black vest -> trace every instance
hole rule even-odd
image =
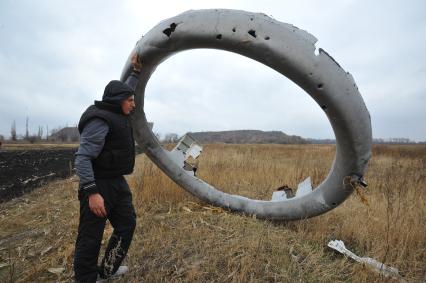
[[[109,131],[105,138],[104,146],[98,157],[92,161],[92,165],[95,178],[103,179],[116,177],[132,173],[133,171],[135,160],[135,146],[131,124],[128,116],[123,113],[120,106],[107,103],[100,101],[95,101],[95,104],[90,106],[82,115],[79,122],[78,127],[80,134],[81,134],[87,122],[95,117],[103,119],[108,123]]]

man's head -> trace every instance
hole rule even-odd
[[[125,115],[128,115],[135,107],[134,95],[134,91],[127,85],[122,82],[117,80],[112,80],[106,87],[102,99],[102,101],[112,104],[119,105]]]
[[[122,99],[121,106],[122,110],[125,115],[129,115],[131,111],[133,111],[135,107],[135,102],[134,95],[130,95],[132,96],[129,96],[123,100]]]

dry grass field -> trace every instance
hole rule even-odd
[[[342,239],[348,248],[360,256],[368,256],[399,269],[401,276],[409,282],[425,282],[426,276],[426,146],[391,146],[381,145],[374,148],[366,179],[370,186],[361,193],[367,202],[362,202],[360,195],[354,194],[339,207],[328,213],[308,220],[288,222],[273,222],[222,210],[201,202],[177,186],[143,155],[138,155],[135,173],[127,178],[134,194],[134,202],[138,216],[138,225],[126,262],[130,267],[130,273],[118,282],[387,282],[392,280],[381,276],[362,265],[344,257],[327,247],[328,240]],[[50,184],[25,196],[0,205],[0,282],[72,282],[72,259],[78,221],[77,182],[69,179]],[[293,188],[306,177],[310,175],[315,186],[324,178],[330,168],[335,148],[330,145],[206,145],[200,159],[199,176],[224,191],[258,199],[269,199],[276,188],[285,184]],[[104,236],[105,242],[113,230],[108,226]]]
[[[4,150],[21,150],[42,149],[53,149],[70,148],[74,148],[78,147],[79,144],[73,143],[36,143],[32,144],[26,143],[6,143],[2,145],[1,149]]]

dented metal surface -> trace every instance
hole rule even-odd
[[[352,76],[341,68],[337,62],[321,49],[316,55],[316,38],[308,33],[289,24],[282,23],[263,14],[234,10],[191,10],[161,22],[140,39],[135,49],[143,59],[143,68],[140,77],[140,83],[136,91],[136,100],[137,108],[132,117],[134,124],[134,132],[136,140],[151,160],[173,180],[192,194],[211,204],[263,218],[292,220],[316,216],[332,209],[344,201],[354,190],[353,182],[344,182],[345,176],[358,176],[359,183],[370,159],[372,138],[370,116]],[[204,181],[189,174],[171,158],[169,152],[162,147],[148,126],[144,111],[144,96],[146,84],[158,65],[169,57],[178,52],[196,48],[212,48],[230,51],[246,56],[266,65],[292,80],[307,92],[325,112],[332,126],[336,139],[336,155],[331,169],[326,179],[311,192],[284,201],[262,201],[224,193]],[[130,71],[129,59],[122,73],[122,81],[128,76]]]

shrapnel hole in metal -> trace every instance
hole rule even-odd
[[[252,29],[248,31],[248,35],[249,33],[252,37],[256,38],[257,37],[256,32],[256,31]]]

